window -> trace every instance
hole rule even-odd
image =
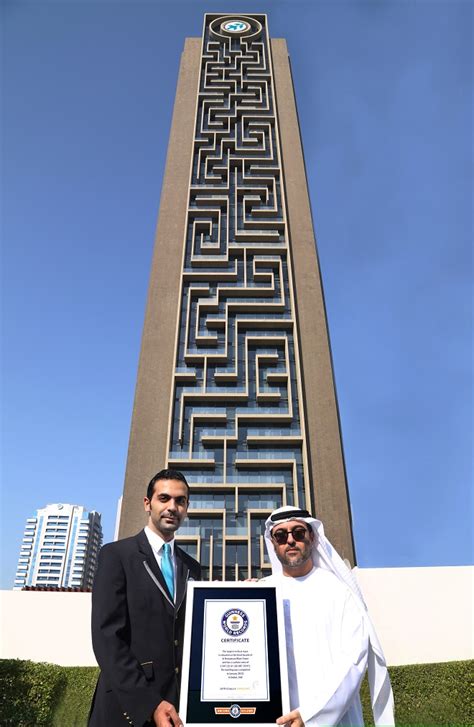
[[[40,573],[60,573],[60,570],[58,569],[46,568],[39,568],[38,571]]]

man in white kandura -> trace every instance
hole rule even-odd
[[[392,691],[383,653],[371,622],[359,587],[353,575],[325,537],[322,523],[311,516],[307,511],[292,507],[283,507],[274,511],[266,521],[265,539],[273,573],[267,580],[278,584],[283,601],[287,649],[290,703],[290,713],[279,718],[277,724],[293,727],[313,727],[341,725],[348,726],[364,725],[359,692],[361,682],[367,667],[375,725],[394,725]]]

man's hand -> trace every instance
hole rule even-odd
[[[276,720],[276,724],[281,725],[287,725],[290,727],[304,727],[304,723],[298,710],[294,710],[286,715],[282,716]]]
[[[153,714],[153,721],[156,727],[183,727],[183,724],[174,706],[170,703],[164,700],[159,703]]]

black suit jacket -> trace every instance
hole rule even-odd
[[[172,602],[163,577],[144,531],[135,536],[105,545],[101,550],[92,595],[92,637],[94,652],[101,670],[89,716],[89,727],[123,727],[128,724],[140,727],[146,723],[161,700],[166,700],[178,707],[187,580],[200,578],[200,565],[176,545],[174,550],[176,566],[176,603]]]

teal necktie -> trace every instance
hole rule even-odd
[[[171,595],[172,599],[174,599],[174,571],[173,564],[171,558],[171,546],[167,543],[165,543],[162,548],[161,568],[166,584]]]

